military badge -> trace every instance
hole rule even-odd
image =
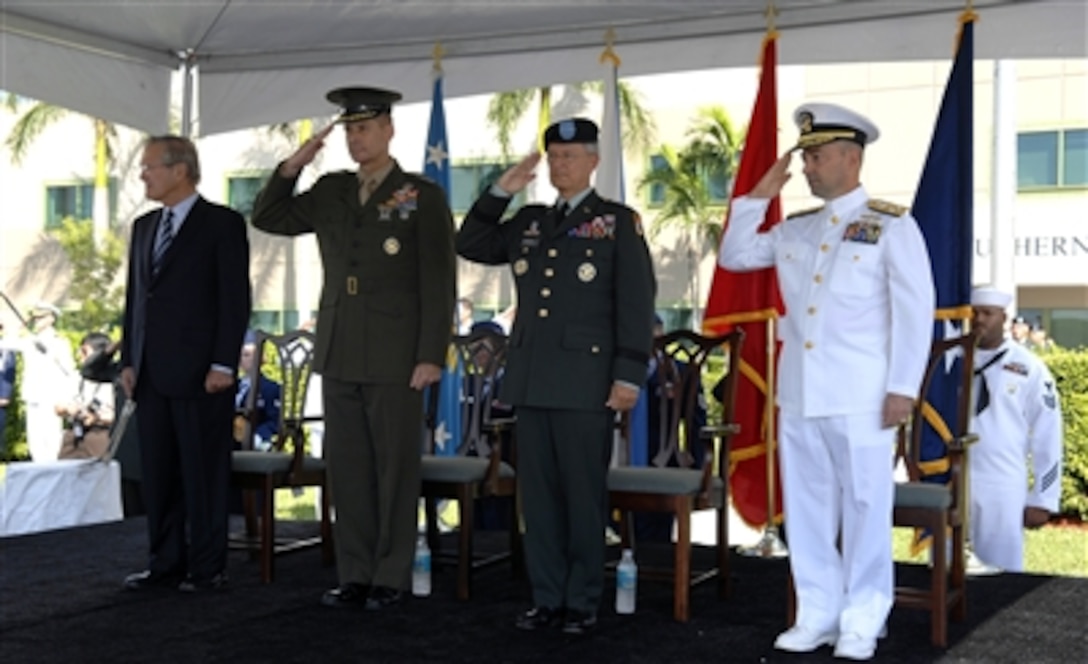
[[[379,206],[379,210],[382,220],[390,220],[393,212],[396,211],[400,220],[407,220],[412,212],[416,211],[418,207],[418,200],[419,190],[409,183],[404,185],[399,189],[395,191],[391,197],[384,203]]]
[[[1056,406],[1056,397],[1054,391],[1054,383],[1050,381],[1046,381],[1044,384],[1046,392],[1043,396],[1043,404],[1049,409],[1053,410]]]
[[[577,273],[578,277],[583,283],[588,283],[594,280],[597,274],[597,269],[592,263],[586,262],[579,265]]]
[[[535,220],[530,223],[528,228],[524,231],[523,235],[529,237],[540,236],[541,232],[539,226],[539,222]]]
[[[383,249],[387,255],[393,256],[399,253],[401,246],[399,240],[394,237],[388,237],[383,243]]]
[[[568,236],[571,237],[587,239],[614,239],[615,233],[615,215],[609,214],[602,215],[573,228],[568,231]]]
[[[848,225],[843,236],[844,241],[874,244],[878,242],[882,232],[882,224],[872,221],[859,220]]]
[[[1019,375],[1026,376],[1028,375],[1028,368],[1023,364],[1019,362],[1010,362],[1003,365],[1003,369]]]
[[[528,270],[528,261],[523,258],[514,262],[513,269],[515,275],[520,276],[524,275]]]
[[[637,235],[642,236],[643,234],[643,229],[641,219],[641,217],[638,212],[633,213],[633,218],[634,228]]]

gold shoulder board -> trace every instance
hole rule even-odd
[[[872,210],[896,217],[902,216],[908,212],[908,208],[904,206],[899,205],[886,201],[876,199],[868,200],[867,207]]]
[[[820,207],[811,208],[794,212],[788,215],[785,219],[791,219],[803,216],[807,216],[818,212],[823,209],[823,206],[818,206]]]

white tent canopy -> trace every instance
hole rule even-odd
[[[202,135],[332,112],[323,95],[331,88],[357,83],[399,89],[409,102],[429,99],[432,52],[437,41],[445,50],[446,93],[449,97],[593,79],[599,76],[597,61],[607,29],[613,29],[624,76],[753,64],[766,25],[764,0],[327,0],[321,2],[234,0],[111,0],[11,0],[0,3],[0,88],[151,132],[164,132],[169,124],[171,76],[184,67],[198,72],[195,113]],[[951,58],[956,17],[965,4],[956,0],[778,0],[779,60],[783,64]],[[1087,4],[1081,0],[982,0],[973,4],[980,16],[975,47],[977,58],[1086,57]]]

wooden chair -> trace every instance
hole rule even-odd
[[[255,384],[249,391],[243,412],[247,419],[241,437],[243,449],[232,452],[232,484],[242,489],[246,525],[245,538],[231,540],[234,547],[247,549],[259,556],[262,582],[271,583],[274,572],[274,555],[317,545],[322,546],[322,562],[329,565],[333,559],[332,531],[324,460],[310,455],[306,449],[304,426],[309,419],[303,415],[308,386],[312,373],[314,334],[304,331],[292,331],[279,336],[257,331],[256,342],[257,373],[265,364],[265,348],[270,347],[273,352],[272,375],[279,377],[281,388],[281,406],[277,433],[271,451],[252,450],[252,428],[256,420],[256,396],[259,390]],[[277,538],[275,534],[275,490],[282,488],[310,487],[321,487],[320,534],[316,537]],[[259,495],[260,515],[256,515]]]
[[[462,425],[461,440],[455,456],[435,455],[434,445],[438,411],[438,389],[431,390],[427,411],[429,442],[422,459],[421,494],[424,499],[428,541],[433,561],[440,562],[447,557],[441,553],[436,504],[439,499],[455,499],[458,505],[459,525],[457,554],[457,598],[466,600],[470,598],[472,572],[510,558],[516,575],[522,567],[522,553],[517,508],[511,511],[509,529],[509,550],[486,556],[475,555],[473,549],[475,500],[486,497],[509,497],[513,500],[516,495],[515,449],[513,443],[513,417],[500,415],[495,409],[495,396],[506,362],[506,337],[487,329],[454,338],[452,346],[460,358],[464,371],[461,411]]]
[[[909,429],[900,427],[896,456],[904,461],[910,481],[896,484],[893,521],[896,527],[925,528],[930,533],[932,563],[928,588],[897,586],[895,590],[895,606],[924,609],[931,613],[931,642],[938,647],[946,647],[948,620],[963,621],[966,613],[965,532],[968,446],[977,440],[977,435],[969,432],[975,338],[970,334],[956,338],[935,341],[920,394],[926,395],[935,376],[946,371],[946,357],[961,355],[961,366],[957,373],[957,398],[954,419],[946,422],[951,438],[947,443],[949,466],[949,483],[941,484],[921,481],[920,453],[924,414],[919,406],[914,409]],[[947,559],[951,549],[951,562]]]
[[[679,450],[679,440],[687,440],[689,450],[695,445],[704,445],[707,452],[701,468],[621,465],[610,469],[608,476],[610,504],[624,515],[621,538],[625,547],[636,548],[630,512],[670,513],[675,517],[677,529],[673,565],[667,569],[655,569],[640,563],[639,572],[641,577],[672,579],[674,587],[674,619],[685,623],[690,617],[690,587],[717,577],[719,598],[729,593],[728,502],[729,437],[740,430],[732,420],[739,370],[733,359],[739,357],[743,335],[739,329],[727,335],[708,337],[689,331],[676,331],[655,340],[654,348],[661,395],[649,395],[652,406],[659,408],[664,423],[660,445],[678,454],[678,460],[686,458]],[[726,349],[726,372],[723,378],[723,412],[720,424],[697,428],[694,418],[697,401],[702,393],[701,376],[708,357],[717,347]],[[694,511],[712,509],[716,511],[716,564],[711,570],[692,571],[691,548],[691,515]],[[677,363],[687,364],[682,370],[677,370]]]

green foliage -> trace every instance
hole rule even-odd
[[[1064,426],[1064,443],[1061,512],[1088,520],[1088,350],[1075,350],[1056,349],[1039,354],[1054,376],[1061,403]]]
[[[67,294],[67,301],[78,304],[78,309],[67,311],[64,317],[64,327],[82,333],[93,331],[106,331],[120,319],[123,305],[123,286],[119,285],[116,278],[124,256],[124,242],[114,231],[107,231],[96,245],[93,224],[89,221],[78,221],[68,218],[53,234],[65,252],[72,270],[71,281]]]

